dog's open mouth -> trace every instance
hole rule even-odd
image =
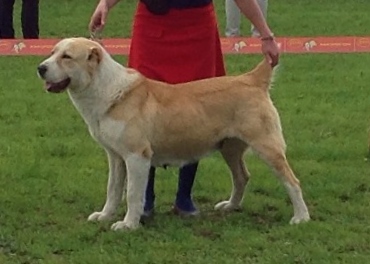
[[[71,81],[70,77],[65,79],[59,82],[55,83],[50,82],[46,81],[45,83],[45,87],[48,92],[57,93],[63,92],[67,88]]]

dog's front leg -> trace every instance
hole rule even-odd
[[[109,169],[109,177],[107,187],[107,193],[106,202],[102,210],[102,211],[93,213],[88,217],[88,221],[95,221],[110,220],[113,216],[117,209],[122,199],[123,192],[126,175],[126,167],[124,162],[122,158],[117,154],[110,150],[106,149],[107,157],[108,155]]]
[[[149,169],[150,167],[150,159],[137,154],[132,154],[125,160],[126,162],[128,174],[127,183],[127,212],[125,216],[123,221],[119,221],[112,225],[112,230],[129,229],[135,229],[139,227],[140,222],[140,218],[143,213],[144,202],[145,196],[145,190],[147,186]]]

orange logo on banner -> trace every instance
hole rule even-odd
[[[0,52],[3,51],[10,50],[11,48],[11,43],[4,41],[0,41]]]
[[[370,47],[370,38],[359,38],[357,41],[357,45],[362,48]]]
[[[292,47],[303,47],[304,45],[304,41],[301,39],[289,39],[287,43],[287,46]]]

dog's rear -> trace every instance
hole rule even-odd
[[[303,199],[299,181],[295,176],[286,158],[285,153],[286,148],[280,123],[280,119],[277,111],[268,95],[268,91],[273,81],[274,70],[266,60],[260,63],[251,71],[241,76],[241,80],[245,83],[244,90],[251,86],[250,92],[239,92],[239,96],[245,103],[236,111],[235,120],[237,136],[225,140],[220,148],[221,153],[232,173],[233,189],[229,200],[221,202],[216,205],[216,209],[227,210],[233,210],[239,208],[243,197],[244,190],[248,182],[250,176],[243,157],[246,150],[250,147],[257,154],[275,171],[286,187],[294,208],[294,215],[290,222],[292,224],[308,221],[310,218],[306,205]],[[242,86],[239,91],[243,89]]]

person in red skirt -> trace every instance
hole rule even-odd
[[[149,78],[173,84],[226,75],[225,71],[218,30],[216,16],[212,0],[139,0],[133,23],[132,39],[129,57],[128,66],[137,70]],[[255,0],[235,0],[242,13],[255,25],[261,35],[262,51],[272,66],[277,65],[279,58],[279,51],[276,43],[259,7]],[[198,211],[192,200],[191,192],[199,162],[195,162],[181,167],[179,171],[178,189],[174,206],[174,212],[181,215],[197,215]],[[109,11],[119,0],[100,0],[91,18],[89,28],[91,32],[100,31],[104,28]],[[144,216],[149,216],[153,213],[155,196],[154,190],[155,168],[151,167],[149,177],[144,208]]]

